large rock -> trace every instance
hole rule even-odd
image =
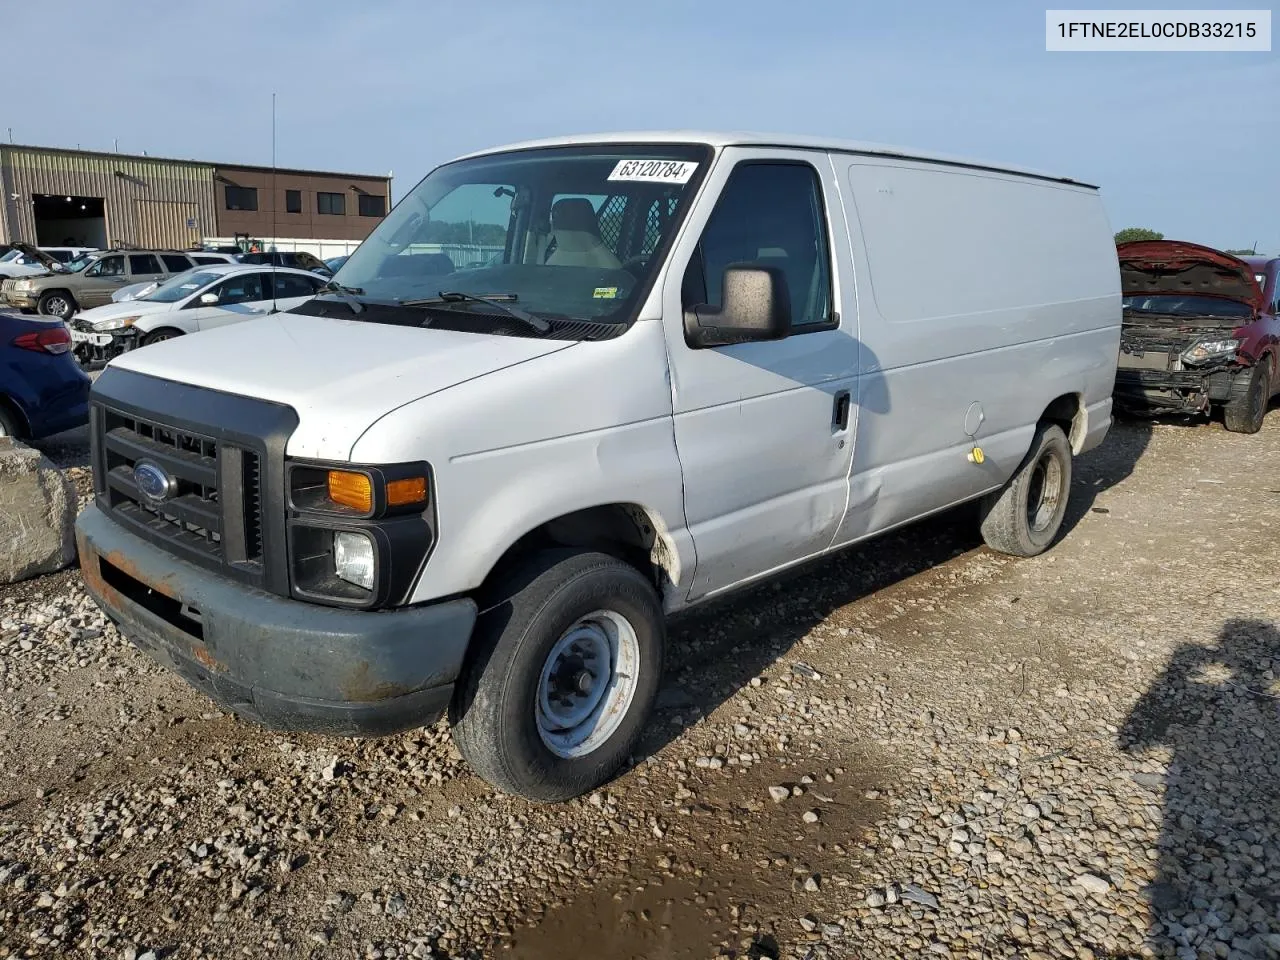
[[[10,583],[58,570],[73,563],[76,557],[74,528],[77,500],[74,488],[64,474],[39,452],[8,438],[0,438],[0,583]]]

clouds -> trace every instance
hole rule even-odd
[[[1043,51],[1043,10],[1021,4],[766,2],[762,0],[622,3],[490,1],[483,6],[402,0],[360,3],[224,0],[218,4],[14,5],[6,10],[7,76],[30,78],[20,95],[7,100],[4,120],[19,141],[108,149],[117,136],[122,150],[230,161],[267,163],[270,156],[270,93],[278,92],[279,161],[283,165],[396,173],[400,195],[435,163],[471,149],[530,137],[595,130],[698,127],[792,131],[898,143],[1046,169],[1102,183],[1113,222],[1150,225],[1170,234],[1230,247],[1255,241],[1280,252],[1280,181],[1271,171],[1280,149],[1280,106],[1263,92],[1280,90],[1280,64],[1268,54],[1049,54]]]

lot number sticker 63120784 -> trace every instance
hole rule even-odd
[[[654,159],[631,159],[619,161],[607,179],[611,181],[625,181],[656,182],[686,184],[697,170],[698,164],[694,162]]]

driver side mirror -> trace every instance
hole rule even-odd
[[[220,300],[219,295],[215,292],[208,292],[200,295],[199,302],[203,305],[211,305],[215,304]]]
[[[785,274],[780,267],[740,264],[727,267],[723,277],[721,307],[699,304],[685,309],[686,342],[695,349],[740,343],[783,339],[789,335],[792,323],[791,302]]]

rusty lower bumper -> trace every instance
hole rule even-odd
[[[133,644],[242,717],[279,729],[316,731],[344,735],[377,735],[431,723],[447,709],[476,618],[475,602],[467,598],[385,612],[352,611],[303,603],[248,588],[190,565],[126,531],[93,506],[81,513],[76,526],[82,572],[87,589]]]

